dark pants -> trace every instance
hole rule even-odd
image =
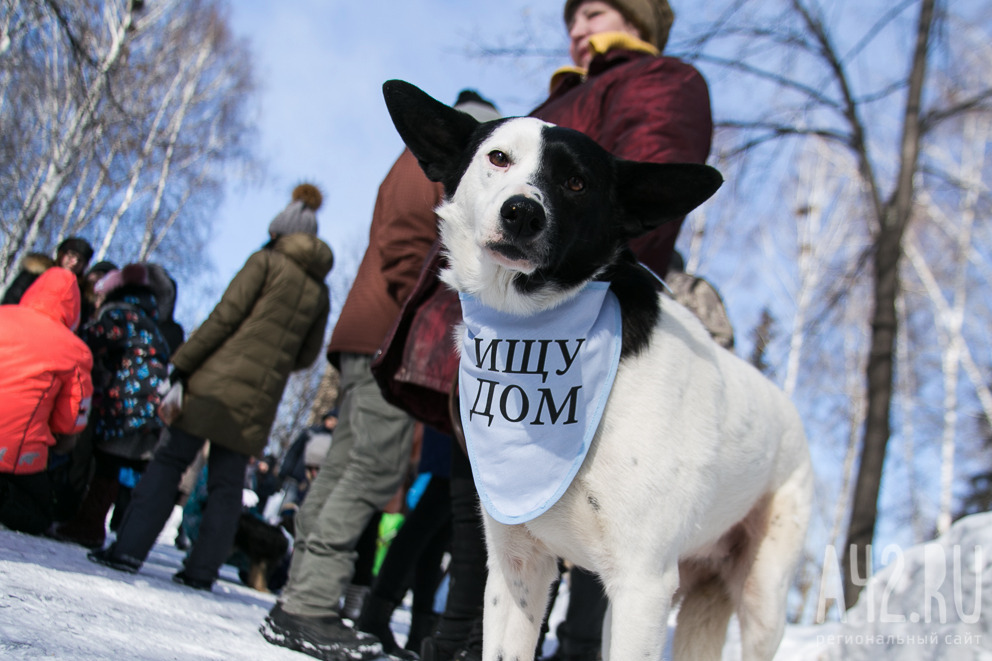
[[[206,441],[174,427],[163,429],[161,444],[133,493],[130,504],[121,522],[114,553],[144,561],[172,512],[179,483],[184,471],[194,460]],[[192,579],[210,581],[216,580],[220,568],[231,552],[242,507],[242,492],[249,456],[212,444],[208,456],[207,500],[204,508],[198,537],[185,561],[185,574]]]
[[[487,569],[487,556],[481,512],[468,458],[453,440],[450,481],[452,521],[451,556],[449,568],[449,588],[445,609],[438,623],[435,638],[442,650],[460,649],[472,634],[473,624],[480,633]]]
[[[356,556],[354,572],[351,581],[352,585],[367,587],[373,584],[375,563],[377,554],[379,530],[382,518],[382,512],[377,510],[366,525],[355,547]]]
[[[52,524],[54,502],[50,477],[47,471],[31,474],[15,474],[0,473],[0,523],[12,530],[33,534],[41,534]]]
[[[451,531],[451,512],[449,479],[441,477],[432,477],[416,506],[407,517],[392,542],[379,570],[373,593],[386,600],[398,604],[402,601],[408,589],[413,588],[413,611],[418,612],[433,612],[434,595],[442,578],[441,561],[450,541]]]
[[[114,507],[113,518],[119,520],[123,512],[120,497],[122,488],[120,478],[123,469],[130,469],[140,474],[147,466],[147,461],[119,457],[99,450],[93,450],[95,468],[84,497],[72,518],[57,527],[57,536],[65,541],[72,541],[91,548],[98,548],[103,546],[105,539],[107,513]]]
[[[570,570],[569,599],[565,618],[559,625],[556,632],[559,643],[558,657],[564,658],[574,657],[596,659],[602,647],[602,631],[604,618],[609,602],[602,584],[594,574],[578,567],[574,567]]]

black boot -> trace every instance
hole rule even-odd
[[[211,592],[214,581],[207,579],[202,579],[190,576],[183,570],[173,575],[172,579],[174,583],[193,588],[198,590]]]
[[[141,560],[130,556],[120,554],[116,552],[116,544],[111,544],[109,547],[92,551],[87,554],[88,559],[93,562],[121,571],[133,574],[139,571],[143,563]]]
[[[365,598],[361,614],[357,621],[356,628],[360,631],[373,635],[379,640],[385,653],[401,659],[419,659],[417,655],[409,653],[398,645],[393,635],[390,625],[392,616],[397,606],[395,602],[379,596],[374,593],[369,593]]]
[[[451,621],[443,622],[433,636],[424,638],[421,647],[421,661],[481,661],[482,655],[482,615],[470,622],[458,623],[456,628]]]
[[[420,655],[421,661],[451,661],[457,649],[453,644],[438,640],[432,637],[423,638],[421,645]]]
[[[404,649],[415,651],[421,650],[423,640],[431,634],[436,624],[437,617],[433,611],[423,611],[413,610],[411,617],[411,622],[407,642]]]
[[[336,615],[316,616],[305,616],[288,613],[277,603],[272,609],[260,628],[260,632],[268,642],[280,646],[328,661],[370,661],[381,656],[382,646],[375,637],[355,630],[344,624],[340,616]]]

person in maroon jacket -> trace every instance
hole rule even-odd
[[[694,67],[673,57],[662,56],[675,15],[667,0],[566,0],[563,14],[570,38],[570,53],[574,66],[560,68],[552,77],[550,96],[530,114],[534,117],[585,133],[613,154],[624,159],[662,163],[683,162],[704,163],[710,152],[713,128],[709,94],[706,82]],[[597,578],[575,567],[570,574],[570,600],[566,617],[556,632],[560,647],[548,661],[581,661],[600,658],[602,620],[608,603]],[[637,258],[659,276],[667,273],[682,220],[661,225],[658,229],[632,241],[630,246]]]
[[[603,147],[620,158],[661,163],[683,162],[704,163],[710,153],[713,128],[708,87],[700,73],[692,66],[675,58],[662,55],[674,17],[667,0],[566,0],[564,15],[570,38],[570,53],[575,66],[561,68],[552,76],[550,96],[530,114],[534,117],[587,134]],[[682,222],[665,223],[652,232],[631,242],[631,247],[639,259],[657,274],[664,275]]]

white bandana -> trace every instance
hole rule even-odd
[[[532,520],[555,504],[568,487],[583,462],[605,406],[617,370],[622,344],[620,307],[606,282],[593,282],[557,308],[525,317],[496,312],[467,295],[460,296],[466,331],[462,344],[459,376],[460,412],[476,486],[487,512],[500,523],[515,524]]]

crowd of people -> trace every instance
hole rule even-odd
[[[444,661],[480,659],[486,552],[476,491],[457,422],[447,408],[427,411],[390,402],[372,373],[372,364],[414,292],[436,273],[437,226],[434,211],[444,194],[440,185],[428,180],[409,151],[403,151],[379,187],[366,251],[326,348],[322,347],[331,303],[325,279],[335,261],[330,247],[317,236],[321,191],[301,183],[268,227],[269,242],[249,257],[206,320],[188,338],[174,318],[177,283],[159,263],[90,263],[95,251],[82,236],[61,241],[53,256],[26,254],[0,308],[0,525],[88,547],[90,560],[120,571],[138,572],[176,506],[185,512],[175,544],[189,552],[175,582],[209,592],[225,562],[236,565],[245,584],[279,594],[259,631],[272,643],[327,660],[398,658]],[[707,84],[692,66],[663,54],[674,17],[667,0],[566,0],[563,13],[573,64],[553,74],[550,94],[531,116],[581,131],[621,158],[659,162],[705,162],[713,130]],[[697,313],[719,343],[732,350],[734,336],[719,296],[707,280],[685,273],[674,245],[681,223],[674,221],[631,243],[638,260],[670,281],[668,292]],[[337,404],[278,455],[264,454],[288,377],[316,361],[321,352],[341,374]],[[590,661],[600,658],[607,599],[594,575],[562,564],[571,590],[567,616],[558,629],[554,661]],[[408,516],[384,557],[374,562],[381,514],[400,510]],[[453,105],[483,122],[499,118],[495,104],[465,89]],[[391,629],[392,613],[412,590],[412,619],[405,646],[398,645]],[[445,607],[436,613],[435,596],[446,572],[449,579]],[[439,320],[435,336],[419,341],[439,345],[451,330]]]

